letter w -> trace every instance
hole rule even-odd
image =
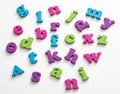
[[[94,53],[88,54],[84,54],[84,56],[90,64],[91,63],[92,63],[93,60],[97,63],[101,54],[101,52],[96,53],[98,54]]]

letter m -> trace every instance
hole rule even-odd
[[[102,11],[97,11],[96,9],[88,8],[86,15],[87,16],[92,16],[90,17],[95,18],[99,20],[100,20],[102,15]]]

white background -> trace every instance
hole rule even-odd
[[[120,25],[119,0],[0,0],[0,54],[1,52],[0,59],[0,94],[106,94],[120,94],[120,60],[119,56],[120,46],[119,40],[120,32]],[[83,58],[83,54],[87,53],[91,53],[94,52],[103,52],[97,64],[94,63],[90,64]],[[71,63],[64,60],[64,56],[68,53],[70,48],[74,48],[79,57],[77,61],[76,65],[72,65]],[[58,55],[62,57],[62,59],[60,62],[56,62],[52,64],[49,64],[45,52],[49,50],[53,51],[51,52],[58,51]],[[91,17],[86,17],[85,14],[87,12],[87,8],[91,8],[89,7],[102,11],[103,13],[101,20],[92,19]],[[79,88],[78,90],[73,90],[65,91],[65,85],[64,81],[67,79],[71,79],[76,78],[78,82]],[[34,39],[32,47],[32,50],[21,49],[19,44],[21,40],[29,37],[33,37]],[[89,22],[90,28],[86,29],[79,33],[74,26],[74,24],[77,20],[81,20]],[[47,38],[44,40],[36,40],[35,29],[38,27],[47,30]],[[102,24],[105,17],[115,20],[115,24],[105,31],[100,29],[100,25]],[[26,17],[21,19],[16,12],[17,7],[22,4],[24,4],[25,8],[29,10],[29,15]],[[50,76],[50,72],[54,67],[58,67],[62,69],[63,73],[60,80],[58,80]],[[94,34],[93,38],[95,42],[93,44],[83,45],[83,40],[82,35],[85,34],[90,34],[90,32]],[[100,33],[108,36],[107,40],[108,44],[105,46],[97,46],[97,37]],[[8,54],[6,51],[6,45],[10,42],[15,42],[17,46],[16,52],[12,54]],[[35,84],[31,82],[31,74],[35,71],[39,71],[42,75],[39,83]],[[50,47],[50,38],[52,34],[58,34],[59,36],[58,44],[59,46],[55,48]],[[61,14],[52,16],[49,15],[48,8],[55,5],[58,5],[61,11]],[[64,41],[64,37],[68,34],[74,34],[76,40],[74,44],[68,46]],[[12,73],[14,65],[17,65],[24,70],[24,74],[12,78]],[[89,77],[88,81],[83,82],[78,72],[78,68],[83,66],[86,72]],[[65,23],[65,19],[70,15],[73,10],[77,10],[79,12],[75,19],[69,24]],[[28,54],[33,51],[38,54],[36,58],[39,62],[33,65],[29,62]],[[13,27],[17,25],[21,25],[24,31],[22,35],[18,36],[13,34]],[[55,33],[50,31],[50,22],[60,22],[61,25]],[[42,16],[43,20],[43,23],[39,24],[36,23],[36,11],[38,11],[41,10],[43,14]]]

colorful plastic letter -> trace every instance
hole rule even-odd
[[[15,26],[13,30],[14,34],[19,35],[23,33],[23,30],[21,26],[20,25],[16,25],[18,26]]]
[[[62,69],[55,67],[54,68],[50,73],[50,75],[58,79],[60,79],[61,78],[62,70]]]
[[[58,43],[58,38],[59,38],[57,34],[53,34],[51,37],[51,47],[57,47],[58,46],[57,41]]]
[[[42,11],[38,11],[36,12],[37,20],[36,22],[38,23],[42,23],[43,22],[42,17]]]
[[[28,39],[22,39],[20,43],[20,45],[23,49],[24,48],[28,50],[31,50],[32,42],[33,42],[33,38],[32,37],[28,37]]]
[[[75,41],[75,36],[72,34],[68,34],[67,36],[66,34],[65,41],[67,44],[73,44]]]
[[[66,89],[67,90],[76,89],[80,88],[78,86],[77,80],[75,79],[70,79],[72,80],[68,79],[66,81],[65,79]],[[71,86],[72,83],[72,88]]]
[[[13,70],[12,77],[13,77],[17,76],[18,73],[20,75],[24,73],[24,70],[23,70],[16,65],[15,65]]]
[[[38,55],[36,53],[32,52],[28,55],[29,57],[30,63],[34,64],[37,63],[37,60],[34,58]]]
[[[8,53],[14,53],[16,51],[17,47],[15,43],[14,42],[10,42],[8,45],[7,43],[6,50]]]
[[[53,56],[50,51],[49,49],[45,54],[47,55],[49,62],[50,63],[52,63],[56,61],[60,61],[62,58],[58,56],[57,55],[58,52],[57,51],[53,52]]]
[[[66,55],[68,56],[63,57],[68,61],[69,61],[73,64],[75,64],[78,58],[78,56],[79,55],[75,54],[75,49],[71,48],[70,49],[70,50],[68,54]]]
[[[51,24],[51,28],[50,31],[57,31],[57,27],[61,26],[60,25],[60,23],[58,22],[54,23],[56,22],[52,22]]]
[[[83,42],[84,44],[89,43],[94,43],[94,42],[93,38],[92,40],[93,34],[83,34],[83,38],[85,39]]]
[[[83,67],[80,67],[78,70],[78,71],[81,76],[83,81],[85,81],[89,79],[89,78],[86,73]]]
[[[77,16],[78,12],[77,10],[74,10],[71,14],[65,21],[68,23],[69,23]]]
[[[84,56],[89,63],[92,63],[93,60],[97,63],[101,55],[101,52],[96,53],[86,54],[84,54]]]
[[[107,43],[106,38],[107,40],[107,36],[105,35],[98,35],[97,40],[98,38],[98,40],[97,44],[100,45],[106,45]]]
[[[40,28],[36,28],[35,30],[37,39],[43,40],[44,39],[47,37],[47,33],[46,30],[40,30]]]
[[[25,6],[23,4],[17,8],[17,12],[21,18],[22,18],[26,17],[29,13],[29,11],[23,7]]]
[[[101,25],[101,29],[105,30],[109,28],[109,27],[115,23],[115,21],[113,20],[108,19],[110,18],[104,18],[104,24]]]
[[[39,72],[33,72],[32,75],[31,81],[36,83],[40,81],[41,73]]]
[[[48,10],[50,14],[50,16],[52,16],[56,14],[60,14],[61,12],[58,6],[53,6],[55,7],[49,7]]]
[[[95,18],[99,20],[100,20],[102,15],[102,11],[97,11],[96,9],[88,8],[86,15],[87,16],[92,16],[90,17]]]
[[[89,23],[85,21],[84,23],[82,20],[77,20],[79,21],[75,22],[75,26],[78,31],[82,32],[83,29],[88,28],[89,28]]]

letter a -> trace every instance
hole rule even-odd
[[[63,71],[59,68],[55,67],[54,68],[50,73],[50,75],[58,79],[60,79],[62,72]]]
[[[13,70],[12,77],[15,77],[18,73],[19,75],[24,73],[25,72],[21,69],[16,65],[15,65]]]

